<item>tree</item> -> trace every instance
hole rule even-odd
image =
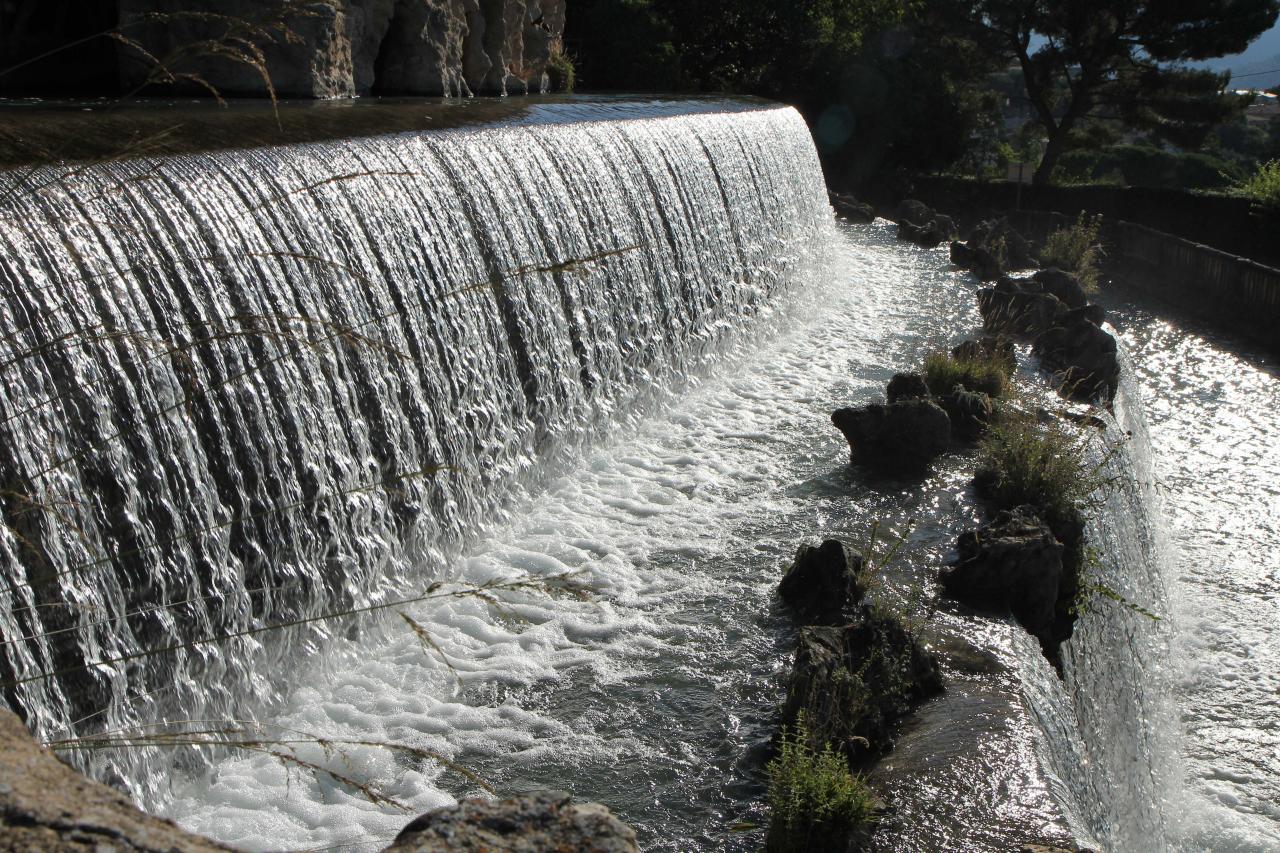
[[[1222,91],[1229,77],[1179,64],[1239,52],[1274,24],[1280,11],[1279,0],[956,0],[947,6],[954,26],[971,30],[991,50],[1015,60],[1023,74],[1026,96],[1048,138],[1034,181],[1048,183],[1074,129],[1089,117],[1104,115],[1178,143],[1193,146],[1215,127],[1246,107],[1248,100]]]

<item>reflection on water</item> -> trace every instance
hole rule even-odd
[[[1117,294],[1110,307],[1143,389],[1157,473],[1177,553],[1177,566],[1171,569],[1174,617],[1179,634],[1175,652],[1180,678],[1176,697],[1186,735],[1184,749],[1193,804],[1185,829],[1187,850],[1272,850],[1280,848],[1280,515],[1280,378],[1274,364],[1231,338],[1158,316]]]

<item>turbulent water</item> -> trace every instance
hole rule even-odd
[[[925,483],[870,480],[852,468],[829,411],[877,398],[889,376],[977,331],[974,282],[951,267],[945,247],[930,252],[895,241],[890,225],[836,226],[807,131],[795,112],[745,103],[564,103],[490,126],[12,175],[0,220],[4,515],[0,678],[39,736],[124,735],[130,744],[70,753],[88,769],[191,828],[249,849],[378,848],[414,814],[479,790],[481,777],[503,793],[555,786],[609,805],[636,828],[645,850],[758,849],[766,819],[764,766],[795,636],[771,592],[801,542],[912,528],[900,559],[882,572],[875,594],[919,622],[944,661],[948,691],[922,708],[872,779],[893,805],[876,839],[877,850],[1002,850],[1021,843],[1082,841],[1118,851],[1253,843],[1266,835],[1197,835],[1181,823],[1178,724],[1168,700],[1181,677],[1190,701],[1192,773],[1221,804],[1265,817],[1275,787],[1265,748],[1226,758],[1212,738],[1268,732],[1265,678],[1234,729],[1217,718],[1239,698],[1217,663],[1250,634],[1168,631],[1191,612],[1182,584],[1169,602],[1156,485],[1171,478],[1151,451],[1141,410],[1153,400],[1154,445],[1161,450],[1170,394],[1140,337],[1109,427],[1091,440],[1093,455],[1112,480],[1089,533],[1100,554],[1090,578],[1129,604],[1096,597],[1067,650],[1060,680],[1021,628],[939,599],[935,581],[959,531],[982,518],[969,486],[972,458],[951,455]],[[1211,671],[1171,671],[1168,648],[1199,641],[1217,650]],[[1253,601],[1256,632],[1276,599],[1264,582]],[[236,750],[191,746],[210,737],[241,741]]]

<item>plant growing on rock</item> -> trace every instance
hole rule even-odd
[[[1006,397],[1010,390],[1010,372],[1007,363],[997,358],[957,358],[941,353],[934,353],[927,356],[924,363],[924,373],[926,384],[933,395],[942,395],[948,393],[958,386],[967,391],[985,393],[994,399]]]
[[[1097,291],[1100,274],[1100,263],[1103,253],[1100,241],[1101,216],[1090,217],[1082,212],[1074,223],[1056,230],[1048,236],[1040,253],[1043,266],[1059,268],[1074,273],[1087,294]]]
[[[843,848],[851,834],[866,830],[874,820],[876,804],[874,796],[864,779],[850,771],[846,757],[828,743],[817,749],[810,745],[812,737],[802,712],[793,728],[783,727],[780,753],[768,765],[771,820],[765,848],[772,853]]]

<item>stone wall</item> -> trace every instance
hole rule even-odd
[[[473,94],[520,94],[543,91],[546,64],[553,51],[559,49],[564,27],[566,0],[326,0],[322,3],[287,0],[118,0],[120,29],[132,43],[121,45],[121,73],[126,90],[164,77],[167,70],[181,89],[212,89],[225,96],[263,96],[268,94],[267,79],[280,97],[337,98],[374,94],[467,96]]]

